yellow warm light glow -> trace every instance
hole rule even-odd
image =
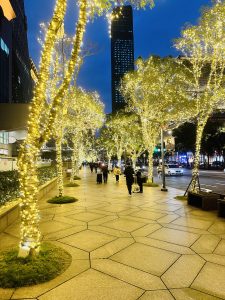
[[[9,20],[7,21],[10,21],[16,17],[16,15],[9,0],[0,0],[0,6],[2,7],[4,16]]]
[[[160,58],[152,56],[146,60],[139,58],[136,64],[136,70],[128,73],[124,77],[122,82],[121,91],[127,102],[127,109],[132,112],[138,115],[140,120],[140,127],[142,131],[144,147],[149,152],[148,167],[148,181],[152,183],[153,177],[153,154],[161,129],[165,130],[169,128],[175,128],[191,119],[195,116],[195,108],[189,98],[187,91],[193,84],[193,80],[189,79],[189,75],[184,68],[180,66],[179,62],[172,58]]]
[[[224,57],[225,47],[225,34],[224,30],[225,24],[225,2],[217,1],[213,7],[204,11],[198,25],[194,26],[189,26],[181,32],[181,37],[175,42],[175,47],[180,50],[184,58],[183,63],[184,67],[189,69],[190,74],[193,76],[195,83],[193,89],[197,118],[196,122],[197,126],[195,150],[194,165],[192,172],[192,182],[190,186],[191,190],[197,192],[199,187],[198,184],[201,144],[204,129],[209,118],[216,109],[224,109],[225,105],[224,101],[225,63]]]
[[[76,24],[75,32],[72,49],[70,57],[66,63],[66,68],[61,81],[58,85],[52,96],[50,105],[45,105],[48,98],[48,85],[51,78],[52,55],[57,41],[57,37],[65,18],[67,4],[68,0],[56,0],[53,16],[47,30],[45,40],[42,51],[38,79],[34,90],[27,127],[28,127],[27,137],[21,146],[18,160],[18,164],[20,187],[21,209],[21,235],[19,256],[26,256],[38,253],[41,239],[41,234],[39,228],[38,189],[37,165],[36,164],[41,147],[51,137],[54,124],[60,111],[65,109],[63,102],[68,91],[76,69],[79,64],[80,54],[87,23],[92,16],[105,14],[117,4],[110,0],[81,0],[77,1],[79,9],[78,20]],[[139,8],[149,5],[153,6],[153,0],[131,0],[130,3]],[[128,1],[122,0],[118,3],[122,5]]]

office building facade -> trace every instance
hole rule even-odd
[[[118,7],[113,10],[113,14],[118,15],[118,18],[114,18],[111,25],[111,61],[112,83],[112,111],[115,112],[125,107],[125,103],[124,99],[119,90],[121,80],[124,75],[128,72],[134,70],[134,47],[133,24],[133,12],[131,6],[125,6],[121,7]]]
[[[24,0],[6,0],[1,2],[0,3],[0,103],[27,103],[31,101],[32,95],[33,84],[30,71],[31,66],[30,65],[27,36],[27,22],[24,9]]]

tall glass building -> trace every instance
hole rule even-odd
[[[131,6],[125,6],[121,7],[114,8],[113,14],[120,16],[113,19],[111,26],[111,60],[112,82],[112,111],[114,112],[124,107],[125,103],[123,97],[119,91],[120,82],[125,73],[129,71],[134,70],[134,48],[133,25],[133,14]]]
[[[27,22],[24,9],[24,0],[7,0],[3,1],[0,1],[0,103],[27,103],[31,100],[33,84],[30,72],[30,65],[27,36]]]

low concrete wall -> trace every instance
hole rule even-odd
[[[9,203],[1,208],[0,209],[0,233],[4,231],[5,229],[19,218],[20,212],[19,203],[20,205],[21,200],[16,200],[10,203]],[[39,187],[38,200],[42,199],[48,192],[57,186],[57,178],[54,178],[54,179]]]
[[[57,186],[57,178],[55,178],[45,184],[41,186],[40,185],[38,196],[38,200],[42,199],[48,192]]]

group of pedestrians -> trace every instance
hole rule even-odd
[[[92,173],[94,168],[97,175],[97,184],[101,184],[102,182],[107,183],[108,179],[108,174],[112,171],[114,175],[117,183],[119,182],[120,176],[122,173],[120,167],[116,165],[114,168],[110,167],[106,164],[90,163],[90,168]],[[129,195],[131,196],[132,195],[132,186],[133,186],[135,182],[138,186],[138,190],[133,192],[142,193],[143,193],[143,181],[142,174],[140,170],[138,170],[135,172],[130,163],[127,163],[127,164],[124,171],[124,175],[126,178],[126,183]]]
[[[90,168],[92,174],[94,169],[96,174],[97,173],[98,167],[98,163],[97,162],[95,163],[92,162],[89,164]]]

